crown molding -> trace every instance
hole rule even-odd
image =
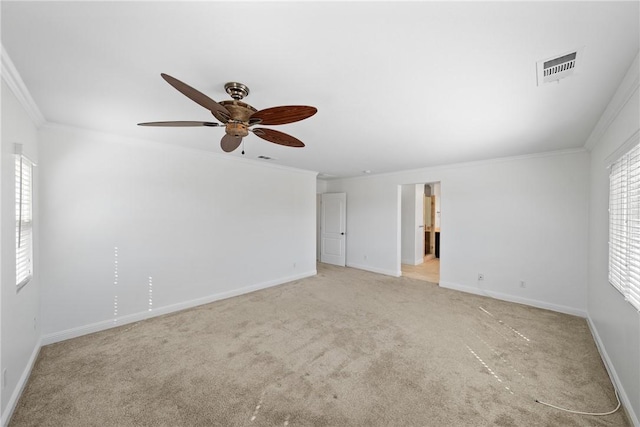
[[[640,52],[635,58],[624,77],[620,85],[584,145],[586,149],[591,150],[604,135],[610,126],[630,100],[634,94],[637,94],[640,83],[639,58]]]
[[[587,149],[583,147],[573,148],[511,156],[456,163],[442,164],[432,166],[367,175],[363,176],[337,177],[333,177],[329,179],[323,178],[317,178],[327,182],[364,180],[368,180],[389,177],[433,172],[437,171],[478,166],[483,166],[508,162],[540,158],[579,154],[580,153],[588,153]],[[399,182],[399,184],[405,184],[405,182]]]
[[[46,122],[46,120],[35,102],[21,77],[5,49],[2,45],[1,56],[1,74],[2,78],[23,107],[34,123],[38,127],[43,126]]]

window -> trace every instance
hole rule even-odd
[[[33,184],[32,177],[33,163],[22,155],[17,155],[15,162],[15,196],[16,218],[16,284],[18,290],[27,284],[32,277],[33,271],[33,235],[32,204]]]
[[[609,215],[609,282],[624,295],[629,302],[640,311],[640,145],[637,145],[612,164],[610,172]]]

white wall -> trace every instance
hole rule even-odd
[[[23,153],[34,161],[38,163],[37,136],[37,129],[3,79],[1,90],[2,113],[1,192],[1,220],[2,224],[1,245],[2,260],[1,269],[1,340],[0,373],[7,369],[6,386],[2,391],[1,410],[3,424],[7,420],[23,386],[40,346],[40,321],[39,317],[40,291],[39,277],[41,276],[38,252],[39,218],[38,196],[39,190],[38,167],[34,171],[34,278],[18,292],[16,292],[15,267],[15,168],[14,143],[23,144]]]
[[[358,268],[394,276],[400,276],[401,242],[400,216],[401,212],[401,190],[397,184],[386,182],[376,175],[360,179],[334,180],[328,182],[328,192],[347,192],[346,230],[346,260],[347,266]]]
[[[42,238],[41,251],[42,258],[43,342],[51,342],[110,327],[116,319],[118,324],[315,274],[316,173],[267,165],[254,161],[238,160],[230,156],[180,148],[56,126],[46,126],[40,133]],[[152,290],[152,312],[148,313],[150,282]]]
[[[590,325],[614,380],[617,384],[626,407],[636,425],[640,425],[640,314],[629,303],[625,302],[623,296],[608,283],[608,165],[616,159],[615,152],[628,141],[634,140],[637,144],[640,125],[640,108],[638,88],[638,78],[640,71],[637,57],[621,86],[594,132],[596,136],[591,153],[590,222],[589,231],[588,310]]]
[[[586,274],[588,218],[588,152],[580,150],[576,152],[549,153],[541,155],[424,169],[399,173],[330,181],[328,191],[346,191],[349,202],[347,206],[347,265],[393,275],[399,275],[399,218],[398,185],[419,182],[440,182],[442,220],[440,285],[580,315],[586,315]],[[486,276],[483,282],[476,281],[479,272]],[[526,288],[520,288],[520,280],[525,280]]]
[[[318,194],[322,194],[326,192],[327,192],[327,181],[318,179],[316,182],[316,193]]]

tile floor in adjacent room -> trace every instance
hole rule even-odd
[[[425,262],[418,265],[414,265],[402,264],[401,266],[402,276],[438,284],[440,277],[440,262],[439,258],[435,258],[427,259],[425,256]]]

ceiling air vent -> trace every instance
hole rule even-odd
[[[548,83],[554,82],[572,75],[579,64],[582,54],[582,48],[562,55],[537,62],[537,82],[538,86]]]

